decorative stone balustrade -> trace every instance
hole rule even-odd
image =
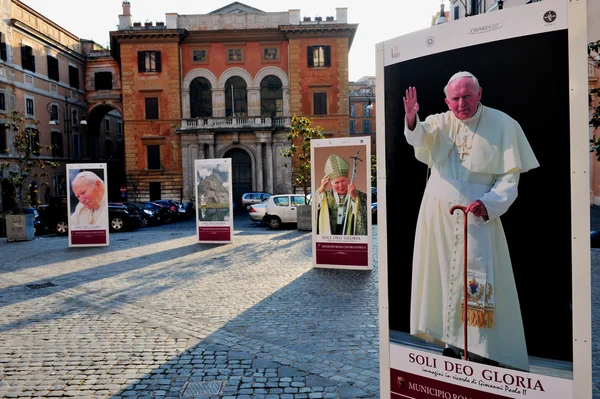
[[[181,130],[205,130],[228,129],[234,129],[245,128],[249,129],[272,128],[290,128],[290,117],[277,117],[273,118],[269,117],[222,117],[220,118],[201,118],[183,119],[181,125]]]

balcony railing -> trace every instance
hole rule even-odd
[[[246,128],[250,129],[265,128],[290,128],[290,117],[277,117],[273,118],[269,117],[222,117],[218,118],[204,118],[182,119],[181,130],[206,130],[225,129]]]

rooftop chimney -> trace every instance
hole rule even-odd
[[[123,10],[123,15],[130,15],[130,2],[128,0],[124,0],[122,4]]]
[[[443,2],[440,6],[440,14],[438,18],[435,23],[436,25],[441,24],[448,22],[447,18],[446,18],[444,9],[444,5]]]
[[[131,28],[132,24],[132,17],[130,13],[130,3],[128,0],[124,0],[122,4],[123,11],[123,15],[119,15],[119,24],[118,29],[121,30],[128,30]]]
[[[348,9],[346,8],[336,8],[336,21],[339,23],[348,23],[347,13]]]

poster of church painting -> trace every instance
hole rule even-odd
[[[313,263],[315,267],[349,269],[363,269],[367,270],[372,268],[371,179],[370,144],[369,138],[360,137],[358,138],[339,138],[311,140],[311,159],[312,163],[311,190],[311,197],[313,224]]]
[[[582,322],[585,337],[585,309],[574,307],[573,276],[576,267],[572,251],[573,236],[572,171],[573,160],[570,100],[568,1],[548,0],[459,19],[377,44],[378,125],[386,128],[378,138],[378,178],[386,184],[379,188],[378,262],[380,285],[381,398],[573,398],[578,380],[586,382],[591,370],[574,367],[574,323]],[[552,196],[552,201],[541,200],[542,192]],[[552,53],[552,63],[539,62]],[[588,196],[587,190],[579,190],[582,197]],[[551,274],[543,265],[553,265]],[[587,161],[588,152],[578,154]]]
[[[108,203],[107,176],[106,163],[100,164],[66,164],[68,201],[67,202],[69,247],[105,246],[109,245],[109,220]]]
[[[197,189],[196,195],[197,223],[198,243],[233,243],[233,221],[232,198],[231,167],[231,159],[225,159],[209,159],[195,160],[195,185]]]

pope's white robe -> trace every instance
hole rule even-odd
[[[484,203],[489,215],[489,222],[468,214],[468,269],[475,268],[482,273],[481,277],[492,285],[493,328],[481,328],[468,325],[468,352],[493,360],[510,367],[528,371],[529,365],[519,302],[506,239],[499,217],[506,212],[516,198],[519,175],[539,165],[521,128],[516,121],[500,111],[480,105],[476,114],[467,121],[460,121],[450,112],[429,116],[412,131],[405,127],[405,135],[409,144],[414,146],[417,159],[427,164],[431,171],[418,216],[413,257],[411,300],[411,314],[410,333],[432,342],[463,348],[462,297],[464,257],[464,214],[458,210],[452,216],[449,209],[454,205],[466,206],[478,199]],[[467,139],[468,151],[461,162],[457,146],[465,135]],[[469,271],[469,281],[473,276]]]
[[[92,210],[88,209],[81,202],[79,202],[71,216],[71,225],[73,229],[83,228],[85,229],[96,228],[100,230],[102,229],[106,229],[108,222],[108,207],[105,199],[101,200],[99,208],[95,210],[92,215]],[[89,222],[93,219],[93,223]]]

